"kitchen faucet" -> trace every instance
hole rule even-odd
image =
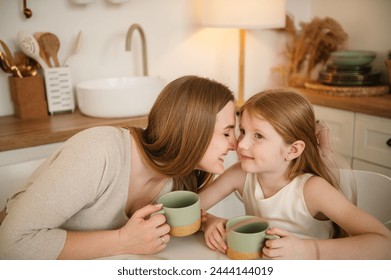
[[[131,47],[132,35],[135,30],[138,30],[140,34],[142,46],[142,50],[143,68],[143,75],[146,76],[148,75],[147,55],[146,50],[146,43],[145,36],[144,32],[142,28],[139,24],[132,24],[129,28],[127,33],[126,40],[126,51],[131,51]]]

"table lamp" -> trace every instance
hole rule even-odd
[[[245,42],[246,30],[254,29],[280,28],[285,26],[285,0],[197,0],[197,11],[199,23],[203,26],[208,27],[235,28],[239,29],[240,44],[239,55],[239,83],[238,94],[236,107],[239,108],[244,104],[244,86]]]

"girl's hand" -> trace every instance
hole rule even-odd
[[[225,254],[227,249],[227,246],[225,242],[226,236],[225,225],[227,220],[222,218],[217,217],[210,214],[207,214],[207,220],[203,225],[204,234],[206,243],[209,248],[213,250],[217,250]]]
[[[317,254],[318,254],[316,242],[315,240],[308,239],[300,239],[296,237],[289,232],[278,228],[272,228],[266,231],[267,234],[276,235],[280,236],[280,238],[266,241],[264,246],[262,250],[263,258],[272,259],[316,259],[318,258]]]
[[[207,221],[207,214],[205,210],[201,209],[201,222],[204,223]]]
[[[136,254],[154,254],[164,249],[170,240],[169,234],[170,229],[169,225],[165,223],[166,219],[164,215],[160,214],[156,214],[148,219],[151,214],[161,209],[162,205],[158,204],[159,205],[148,205],[136,211],[129,220],[119,231],[119,236],[121,251],[121,253]]]

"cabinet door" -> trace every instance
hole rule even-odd
[[[391,168],[391,147],[389,142],[391,141],[391,119],[357,113],[356,115],[355,134],[354,157],[362,160],[386,167]]]
[[[355,116],[353,112],[326,107],[315,105],[314,109],[317,120],[323,120],[326,124],[330,130],[332,136],[333,146],[335,150],[343,155],[347,158],[350,164],[353,153],[353,148],[354,126],[354,120]]]

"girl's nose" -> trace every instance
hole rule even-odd
[[[249,149],[250,144],[249,143],[249,142],[246,138],[245,136],[242,136],[238,139],[237,144],[237,148],[240,149]]]

